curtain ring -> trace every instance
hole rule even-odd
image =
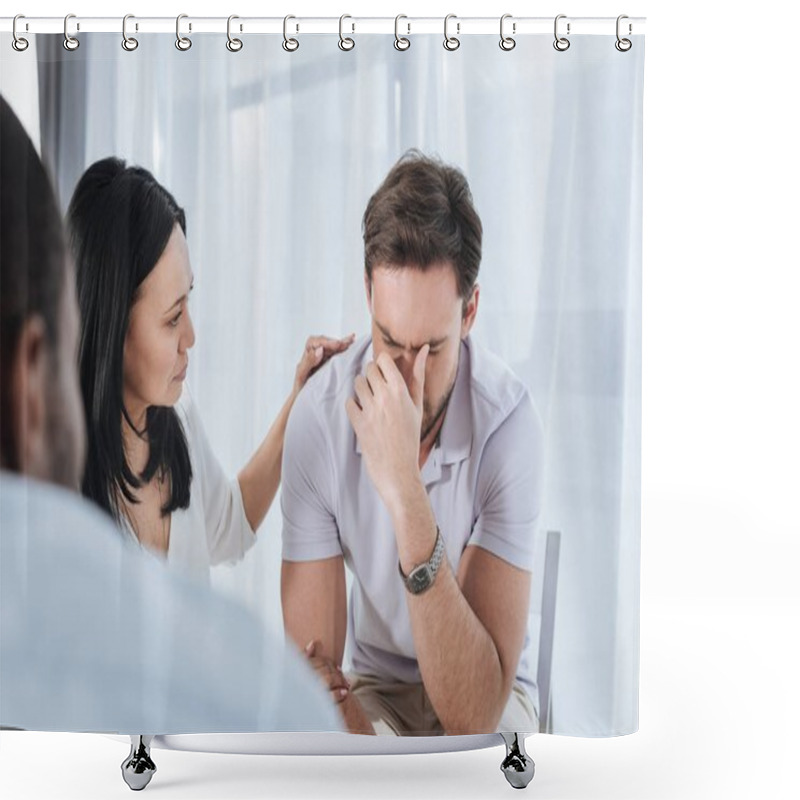
[[[284,40],[282,44],[283,49],[288,52],[295,52],[299,47],[299,41],[295,38],[289,38],[287,33],[288,21],[291,19],[296,19],[296,17],[292,15],[288,15],[284,18],[283,31],[283,36]]]
[[[460,41],[456,36],[452,37],[448,35],[448,24],[450,19],[455,19],[457,18],[455,14],[449,14],[445,17],[444,24],[444,39],[443,46],[449,51],[454,51],[458,49],[460,45]],[[460,23],[457,23],[457,34],[460,30]]]
[[[558,27],[559,20],[568,18],[565,14],[560,14],[555,17],[554,26],[554,34],[555,40],[553,44],[554,48],[560,52],[563,52],[569,49],[570,45],[569,39],[559,36]],[[570,24],[568,21],[567,26],[567,36],[570,32]]]
[[[411,45],[410,39],[399,36],[399,21],[402,19],[407,19],[406,15],[402,14],[395,17],[395,37],[394,46],[397,51],[406,51]],[[410,33],[410,24],[407,22],[408,33]]]
[[[343,36],[343,23],[345,19],[352,19],[351,15],[345,14],[340,17],[339,24],[339,39],[338,46],[343,51],[349,51],[353,49],[356,44],[352,38]],[[353,32],[355,31],[355,27],[354,23],[351,23]]]
[[[23,52],[28,48],[29,44],[28,40],[18,35],[17,30],[17,23],[19,19],[25,19],[24,15],[19,14],[14,17],[12,30],[13,36],[12,47],[18,52]]]
[[[512,18],[512,14],[505,14],[501,17],[500,24],[500,41],[499,45],[501,49],[507,52],[513,50],[516,45],[516,42],[514,38],[504,34],[504,24],[506,19]],[[515,22],[512,29],[515,33]]]
[[[66,14],[64,21],[64,35],[63,48],[70,52],[76,50],[80,44],[79,40],[68,33],[68,23],[70,19],[76,18],[76,14]]]
[[[176,40],[175,45],[177,49],[184,52],[191,48],[192,42],[190,38],[182,36],[180,30],[180,25],[181,19],[189,18],[187,14],[179,14],[176,19]],[[191,24],[190,26],[190,32],[191,30]]]
[[[238,15],[232,15],[228,17],[227,26],[227,37],[226,48],[231,52],[238,52],[242,49],[243,45],[242,41],[240,39],[232,37],[231,32],[231,22],[235,19],[239,19]]]
[[[139,44],[137,38],[128,37],[127,32],[127,23],[128,19],[133,19],[134,15],[130,14],[124,15],[122,29],[123,40],[121,44],[122,48],[129,52],[131,52],[137,49]]]
[[[618,51],[622,52],[626,52],[630,50],[632,46],[631,40],[627,38],[621,38],[620,33],[620,24],[623,19],[628,19],[628,15],[621,15],[617,18],[616,25],[616,39],[615,46]],[[629,22],[629,35],[632,31],[632,27]]]

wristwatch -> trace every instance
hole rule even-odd
[[[432,556],[429,561],[415,567],[407,577],[403,572],[398,560],[398,569],[407,589],[411,594],[418,595],[430,588],[434,581],[444,556],[444,542],[437,525],[437,537]]]

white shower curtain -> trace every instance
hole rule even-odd
[[[249,37],[240,53],[227,53],[222,36],[196,36],[189,52],[177,52],[171,35],[148,35],[136,53],[123,52],[118,35],[88,34],[76,53],[65,53],[57,36],[39,66],[44,156],[52,162],[64,208],[83,169],[98,159],[112,154],[149,169],[186,210],[189,245],[195,277],[192,310],[197,336],[188,380],[217,455],[231,475],[244,463],[291,389],[295,365],[308,334],[368,332],[360,222],[367,201],[397,157],[412,146],[458,166],[467,175],[484,228],[480,310],[473,336],[507,362],[529,387],[547,434],[542,529],[562,531],[552,678],[553,732],[603,737],[632,732],[638,727],[641,368],[641,236],[643,36],[625,54],[614,48],[614,35],[575,36],[568,52],[556,52],[551,36],[525,36],[510,53],[499,49],[496,36],[465,36],[457,52],[445,51],[440,36],[416,35],[408,52],[397,52],[390,36],[361,35],[352,52],[342,53],[331,36],[305,36],[297,53],[285,53],[275,37]],[[262,528],[256,549],[238,566],[214,570],[214,584],[247,604],[270,625],[280,626],[280,513],[276,503]]]

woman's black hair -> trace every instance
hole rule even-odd
[[[176,224],[186,233],[185,215],[171,194],[146,170],[112,157],[96,162],[86,170],[74,191],[66,217],[71,250],[76,268],[78,301],[81,315],[79,366],[88,437],[88,452],[81,492],[122,522],[121,496],[131,503],[137,502],[132,491],[149,482],[158,471],[169,477],[169,495],[161,511],[163,516],[189,505],[192,472],[185,432],[173,407],[150,406],[147,411],[145,432],[149,442],[149,458],[142,475],[135,475],[127,461],[123,445],[122,426],[123,416],[136,432],[123,404],[123,355],[131,308],[142,284],[161,257]]]

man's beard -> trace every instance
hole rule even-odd
[[[432,415],[423,401],[423,418],[421,427],[420,442],[424,442],[446,411],[455,385],[458,369],[458,360],[449,385],[449,386],[435,412]]]

